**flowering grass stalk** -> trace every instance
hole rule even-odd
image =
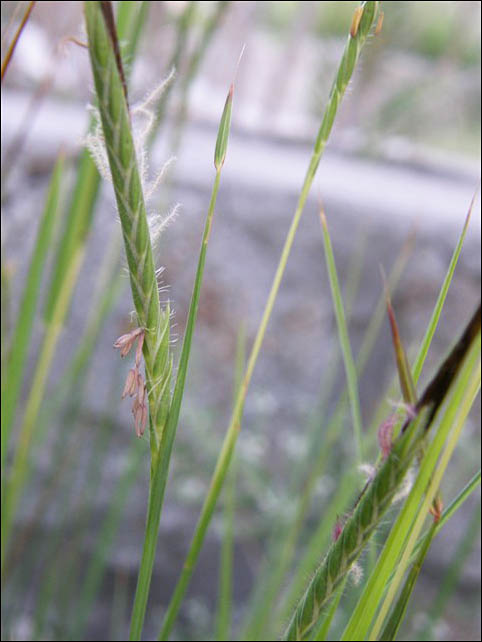
[[[295,577],[292,581],[289,592],[281,609],[281,619],[286,619],[292,611],[292,606],[296,601],[306,582],[305,578],[316,568],[320,550],[324,549],[327,536],[330,512],[338,510],[336,507],[345,505],[355,485],[343,481],[328,508],[324,513],[317,531],[311,536],[304,555],[297,563]],[[420,374],[441,314],[454,273],[466,234],[474,203],[472,199],[462,230],[452,256],[429,323],[413,366],[415,383]],[[341,431],[341,422],[343,407],[335,411],[335,420],[331,421],[324,435],[324,447],[321,458],[321,465],[327,458],[328,446]],[[367,329],[366,337],[363,341],[357,360],[357,371],[360,376],[372,350],[377,334]],[[411,249],[406,251],[401,254],[388,278],[388,285],[393,287],[400,277],[403,267],[408,259]],[[370,324],[378,329],[385,312],[386,304],[385,298],[382,294]],[[318,464],[312,467],[311,476],[316,479],[323,473],[323,467]],[[377,429],[382,418],[378,418],[376,414],[373,424]],[[365,436],[369,441],[373,441],[371,428]],[[345,485],[349,491],[344,491]],[[379,406],[383,412],[383,405]],[[410,244],[414,243],[412,237]]]
[[[303,640],[311,631],[317,622],[322,610],[350,569],[391,503],[405,475],[417,454],[421,453],[426,442],[427,434],[437,411],[444,400],[451,384],[462,364],[465,357],[478,339],[480,344],[480,305],[459,340],[416,405],[417,416],[406,421],[399,436],[372,481],[367,484],[359,499],[351,516],[319,567],[295,610],[284,637],[285,640]],[[357,639],[347,635],[344,639]]]
[[[390,506],[397,490],[421,445],[426,426],[428,413],[426,409],[411,425],[410,429],[405,432],[394,446],[375,478],[363,494],[351,517],[345,524],[341,532],[314,576],[296,609],[283,639],[288,640],[304,640],[316,624],[323,608],[345,577],[378,524],[381,517]]]
[[[229,92],[222,118],[215,153],[216,175],[202,242],[198,266],[175,387],[171,404],[170,391],[170,378],[172,362],[169,352],[169,307],[161,311],[140,174],[137,164],[136,150],[131,131],[130,115],[122,69],[109,3],[86,2],[85,13],[89,45],[103,134],[123,232],[133,297],[138,320],[138,328],[115,343],[125,356],[136,340],[138,344],[135,367],[129,374],[123,394],[136,395],[133,409],[138,435],[142,434],[145,421],[144,386],[139,370],[141,344],[143,348],[146,373],[146,385],[150,414],[151,476],[145,538],[131,622],[130,639],[140,639],[152,574],[159,524],[171,453],[178,421],[198,306],[207,248],[226,150],[230,124],[233,86]]]
[[[112,35],[109,31],[99,2],[86,2],[84,6],[91,61],[98,102],[99,112],[124,240],[132,292],[137,318],[137,324],[143,335],[143,351],[146,375],[146,387],[150,417],[149,428],[151,451],[151,480],[146,531],[146,540],[141,569],[148,578],[144,583],[148,588],[153,561],[159,521],[152,518],[153,484],[159,461],[160,444],[167,418],[170,402],[170,382],[172,362],[169,353],[169,305],[163,311],[160,306],[158,287],[143,193],[131,128],[130,116],[126,94],[115,53]],[[141,407],[141,417],[135,417],[137,430],[141,434],[145,416]]]
[[[98,191],[99,174],[87,151],[81,155],[76,182],[62,238],[56,258],[46,304],[46,328],[32,380],[23,418],[18,433],[16,447],[11,467],[2,490],[2,574],[4,568],[5,556],[16,511],[29,474],[29,461],[34,435],[38,427],[38,417],[51,369],[57,343],[60,337],[83,262],[88,234],[92,223],[95,203]],[[132,35],[131,29],[141,24],[135,14],[145,3],[123,2],[119,10],[119,16],[125,16],[124,24],[129,28],[122,35]],[[9,429],[15,415],[11,412],[4,423],[2,414],[2,456],[7,453]],[[138,41],[136,37],[130,37],[128,50],[133,56]],[[22,347],[15,346],[15,361],[20,358]],[[29,299],[33,300],[35,289],[29,292]],[[6,401],[2,397],[2,412]]]
[[[161,310],[150,236],[141,181],[131,129],[130,116],[123,77],[120,72],[111,34],[108,29],[102,9],[105,3],[87,2],[84,6],[91,61],[102,127],[122,230],[138,327],[144,331],[143,350],[146,374],[146,383],[150,415],[150,439],[153,468],[157,461],[159,446],[169,407],[171,360],[169,354],[169,306]]]
[[[466,419],[480,389],[481,376],[480,357],[480,324],[479,334],[470,347],[472,348],[467,360],[467,366],[462,376],[467,377],[454,393],[454,397],[448,407],[435,436],[424,455],[417,480],[411,492],[416,496],[412,504],[416,504],[419,494],[423,497],[417,515],[410,528],[402,554],[396,566],[396,571],[369,636],[369,641],[378,639],[385,619],[394,600],[401,582],[410,562],[411,556],[428,513],[433,513],[435,522],[440,519],[442,505],[439,496],[439,487],[449,462],[457,444]],[[442,447],[446,441],[445,447],[442,453]]]
[[[175,437],[183,396],[192,340],[196,321],[207,249],[220,182],[221,172],[226,153],[230,124],[233,90],[231,86],[220,123],[215,153],[215,165],[216,173],[202,239],[196,274],[176,380],[165,431],[161,445],[158,465],[151,483],[145,544],[142,558],[131,621],[130,636],[131,641],[140,639],[151,579],[157,535],[169,468],[169,464]]]

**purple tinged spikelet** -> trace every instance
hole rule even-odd
[[[130,351],[137,337],[144,334],[144,330],[141,328],[137,328],[119,337],[113,345],[113,347],[120,350],[121,357],[125,357]]]
[[[121,399],[124,399],[128,395],[132,397],[136,391],[136,386],[137,372],[135,368],[131,368],[127,376],[124,388]]]

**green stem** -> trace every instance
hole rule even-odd
[[[172,450],[176,433],[184,390],[193,335],[196,321],[207,250],[220,182],[221,171],[226,155],[230,128],[233,94],[234,88],[231,84],[226,100],[218,131],[214,159],[216,174],[205,224],[194,284],[183,343],[176,382],[164,432],[162,433],[160,447],[153,455],[151,469],[151,481],[147,521],[144,545],[131,621],[130,639],[140,639],[145,614],[154,561],[156,542]]]
[[[218,498],[226,476],[240,429],[245,400],[254,369],[286,266],[302,213],[323,152],[333,125],[337,110],[352,75],[362,47],[376,17],[379,2],[363,2],[364,11],[356,37],[349,36],[333,86],[315,144],[296,209],[285,242],[260,324],[252,348],[243,380],[239,390],[229,426],[220,452],[212,478],[181,574],[167,610],[159,636],[159,640],[165,640],[169,635],[175,620],[195,566]]]
[[[62,330],[85,253],[85,245],[92,222],[95,202],[98,190],[99,176],[95,166],[88,153],[84,152],[81,156],[74,193],[67,218],[67,223],[56,260],[46,307],[46,330],[27,403],[24,419],[19,432],[17,450],[15,454],[9,480],[5,484],[5,495],[2,499],[2,574],[4,569],[4,560],[10,531],[18,503],[28,476],[28,464],[33,435],[49,374],[57,342]],[[137,20],[132,18],[134,12],[143,7],[145,3],[123,2],[119,10],[119,15],[127,16],[125,23],[131,27],[138,24]],[[129,42],[129,52],[133,56],[137,42],[133,38]]]
[[[455,449],[467,416],[480,389],[481,371],[479,363],[474,370],[474,375],[464,387],[464,396],[457,405],[453,402],[449,407],[435,438],[431,444],[420,470],[418,477],[422,477],[426,468],[426,477],[428,481],[428,486],[419,511],[412,525],[404,551],[397,565],[396,572],[369,636],[368,640],[377,640],[382,628],[384,620],[394,599],[407,567],[430,506],[438,490],[449,461]],[[434,472],[430,476],[430,450],[436,452],[436,448],[441,448],[446,438],[447,443]],[[478,352],[480,357],[480,334],[479,336]]]
[[[131,620],[130,635],[130,640],[140,640],[149,591],[155,554],[160,519],[169,467],[169,463],[179,416],[185,381],[192,337],[196,320],[207,247],[220,181],[220,170],[217,170],[203,236],[196,276],[188,317],[179,366],[178,374],[167,423],[159,451],[158,461],[153,464],[154,475],[152,479],[150,488],[144,544]]]
[[[231,627],[232,615],[233,570],[234,540],[234,528],[236,493],[236,473],[237,467],[234,460],[225,491],[224,524],[224,530],[221,549],[219,577],[218,608],[216,616],[216,637],[217,641],[229,640]],[[235,363],[235,370],[233,396],[235,396],[241,382],[245,363],[245,335],[244,324],[242,324],[238,334]]]
[[[360,465],[363,459],[362,448],[362,423],[358,387],[356,368],[351,348],[347,327],[343,303],[335,262],[332,246],[327,224],[326,217],[322,209],[320,215],[322,226],[325,255],[336,319],[340,345],[342,350],[343,358],[345,369],[348,393],[352,418],[357,459]]]

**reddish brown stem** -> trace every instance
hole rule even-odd
[[[34,0],[29,3],[29,5],[15,34],[15,35],[9,47],[5,57],[2,63],[1,70],[1,82],[2,82],[7,69],[23,29],[32,11],[35,4],[35,0]]]

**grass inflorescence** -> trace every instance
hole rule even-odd
[[[164,218],[147,210],[160,187],[167,201],[165,175],[173,157],[150,179],[149,148],[162,128],[176,153],[188,114],[188,96],[207,50],[235,2],[212,2],[206,14],[201,3],[190,2],[172,12],[173,40],[160,67],[168,74],[140,103],[133,102],[128,77],[151,3],[119,2],[115,14],[112,2],[83,2],[94,93],[90,122],[75,174],[73,192],[64,209],[65,161],[62,154],[54,167],[16,320],[10,325],[11,276],[2,256],[2,376],[2,444],[2,581],[10,592],[3,638],[19,638],[15,624],[22,607],[10,597],[33,576],[37,596],[31,612],[31,639],[51,639],[58,629],[67,640],[88,636],[116,547],[128,499],[141,476],[146,507],[145,531],[137,566],[131,569],[137,580],[131,601],[129,573],[115,570],[110,637],[124,635],[128,626],[130,640],[140,640],[153,633],[162,641],[181,634],[191,611],[196,637],[210,633],[217,639],[355,640],[396,639],[413,608],[415,587],[434,539],[480,486],[480,470],[467,482],[461,478],[451,503],[445,509],[442,482],[480,387],[480,305],[420,395],[417,386],[449,292],[475,203],[474,195],[431,317],[417,346],[407,346],[395,292],[402,273],[414,254],[411,234],[391,268],[371,318],[356,354],[350,330],[369,245],[366,229],[357,244],[344,290],[330,233],[332,214],[320,211],[319,249],[324,255],[338,337],[327,364],[319,400],[306,425],[308,436],[295,434],[301,452],[294,457],[286,494],[267,487],[267,473],[236,450],[243,423],[244,408],[307,201],[327,144],[366,42],[385,31],[381,2],[362,1],[343,26],[346,37],[292,217],[250,350],[244,355],[248,340],[239,330],[231,416],[219,451],[211,432],[201,448],[209,452],[212,475],[200,500],[200,513],[178,577],[165,604],[152,601],[154,570],[165,496],[174,454],[184,463],[173,472],[176,483],[207,433],[202,421],[216,422],[212,414],[195,412],[195,432],[184,431],[180,445],[175,442],[185,403],[184,398],[208,252],[235,108],[235,81],[230,83],[213,145],[213,182],[206,213],[181,349],[177,359],[171,336],[171,303],[160,296],[157,239],[178,212],[177,206]],[[84,329],[76,331],[77,347],[51,394],[48,387],[92,231],[101,178],[111,182],[122,235],[113,234],[101,268],[95,272],[95,289]],[[97,419],[83,416],[83,403],[92,370],[101,351],[97,341],[122,288],[122,245],[125,255],[133,308],[130,326],[109,334],[109,360],[117,366],[105,404]],[[188,590],[208,534],[218,516],[220,498],[223,502],[216,612],[207,620],[191,605]],[[385,397],[370,418],[366,414],[359,384],[388,313],[397,377],[379,382]],[[251,521],[253,505],[260,514],[261,532],[267,534],[265,552],[241,625],[237,581],[238,547]],[[453,592],[461,566],[479,532],[481,516],[475,511],[442,585],[420,634],[428,640]],[[54,440],[50,468],[29,524],[23,525],[18,513],[39,450],[53,423],[62,426],[62,438]],[[112,454],[122,398],[130,397],[136,436],[112,480],[107,456]],[[52,267],[43,305],[43,327],[30,382],[27,366],[46,268]],[[89,439],[91,449],[80,494],[76,487],[78,444]],[[37,522],[54,514],[55,530],[36,547],[29,546]],[[91,499],[105,483],[113,485],[101,519],[97,519]],[[8,65],[34,3],[30,3],[2,65],[2,78]],[[346,383],[332,409],[330,405],[340,373]],[[273,519],[269,525],[264,514],[268,494]],[[74,512],[76,528],[64,537]],[[163,568],[159,580],[167,586],[169,573]],[[325,493],[335,467],[333,492]],[[174,88],[178,97],[176,110],[171,107]],[[224,214],[219,224],[231,224]]]

